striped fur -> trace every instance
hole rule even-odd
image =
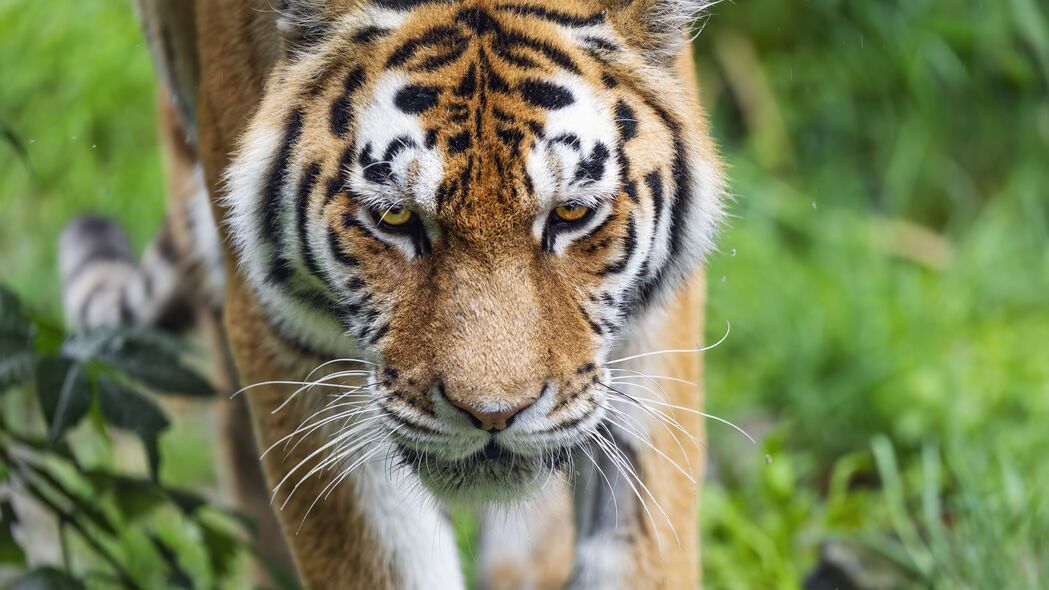
[[[217,272],[197,274],[197,283],[224,290],[230,342],[243,382],[296,381],[319,363],[344,357],[362,360],[371,418],[307,433],[287,457],[268,457],[265,464],[271,484],[292,476],[296,464],[321,475],[298,484],[317,498],[331,496],[324,470],[374,457],[351,436],[367,423],[385,460],[344,476],[346,484],[328,506],[335,518],[310,521],[311,503],[278,489],[280,513],[292,550],[308,588],[429,588],[462,586],[441,502],[491,507],[532,497],[551,479],[573,481],[578,526],[572,588],[694,586],[694,545],[661,554],[668,530],[643,520],[649,501],[615,482],[606,495],[580,477],[561,477],[592,443],[621,450],[623,467],[635,467],[684,527],[694,527],[694,488],[666,471],[659,457],[678,456],[646,414],[618,412],[608,386],[610,358],[645,342],[661,347],[693,347],[702,321],[700,263],[713,246],[725,189],[716,152],[698,108],[685,45],[687,23],[709,2],[690,0],[288,0],[271,7],[265,0],[199,0],[195,6],[200,55],[165,69],[176,94],[198,90],[174,103],[188,107],[192,137],[232,255],[232,276],[223,277],[214,234],[191,240],[206,247],[192,256]],[[105,232],[87,232],[62,251],[101,253],[67,263],[93,271],[70,278],[71,310],[89,322],[122,321],[120,301],[133,302],[130,320],[150,323],[160,298],[134,295],[157,265],[139,264]],[[314,400],[285,405],[289,391],[273,384],[254,389],[250,401],[260,443],[268,446],[293,433],[319,407]],[[619,367],[697,378],[698,365],[653,360]],[[540,555],[527,544],[495,543],[486,572],[505,571],[503,556]],[[140,0],[149,30],[164,33],[170,2]],[[428,523],[434,535],[425,548],[404,532],[409,522]],[[563,568],[547,576],[524,570],[523,587],[564,577]],[[95,287],[112,303],[106,313],[84,302]],[[407,225],[394,227],[383,221],[386,212],[411,211]],[[632,435],[659,440],[656,459]],[[558,210],[585,208],[578,221],[562,221]],[[671,386],[673,404],[691,404],[682,388]],[[186,84],[181,74],[199,66],[199,84]],[[404,486],[417,486],[420,502],[412,504],[404,495]],[[657,554],[679,563],[661,573]],[[622,430],[620,414],[644,431]],[[699,424],[670,411],[697,434]],[[151,41],[154,49],[187,45]],[[596,459],[596,470],[618,466]]]
[[[177,204],[181,210],[167,221],[139,260],[135,258],[126,235],[114,222],[98,217],[84,217],[70,222],[59,239],[59,265],[63,289],[63,301],[66,320],[74,329],[125,324],[157,327],[178,332],[193,325],[198,311],[219,309],[223,297],[225,274],[223,254],[209,199],[198,168],[185,182],[192,187],[186,200]]]
[[[100,218],[82,218],[69,225],[64,231],[59,243],[60,269],[63,286],[63,303],[67,320],[72,326],[87,328],[123,324],[156,325],[177,329],[184,327],[190,319],[179,290],[174,247],[166,229],[144,254],[141,265],[134,260],[126,235],[115,224]]]

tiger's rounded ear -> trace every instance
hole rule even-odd
[[[309,46],[324,37],[330,22],[329,8],[332,0],[281,0],[277,5],[277,28],[288,49],[293,50]]]
[[[704,9],[714,4],[716,0],[600,0],[605,4],[608,16],[612,23],[631,45],[641,50],[653,63],[666,64],[673,60],[688,41],[690,28]]]

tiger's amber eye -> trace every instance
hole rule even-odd
[[[554,211],[556,216],[559,220],[567,222],[575,222],[581,220],[589,213],[590,209],[587,207],[579,205],[563,205],[558,207]]]
[[[389,209],[382,214],[380,221],[386,225],[395,227],[404,225],[411,221],[413,217],[413,213],[410,209],[399,208],[397,209]]]

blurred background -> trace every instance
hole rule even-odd
[[[753,589],[910,588],[1035,589],[1049,587],[1049,157],[1049,6],[1038,0],[739,0],[714,6],[695,45],[703,96],[731,175],[734,200],[719,252],[710,260],[708,341],[717,341],[731,322],[728,340],[707,354],[707,410],[738,424],[759,440],[757,446],[721,423],[708,422],[711,466],[702,500],[705,587]],[[112,0],[58,3],[0,0],[0,280],[41,317],[61,322],[54,242],[63,224],[87,210],[118,218],[140,249],[157,229],[163,216],[162,175],[154,128],[154,83],[150,59],[128,2]],[[186,402],[171,414],[174,425],[159,438],[163,480],[211,495],[217,487],[205,404]],[[196,588],[220,583],[197,546],[201,532],[178,516],[149,517],[148,530],[166,539]],[[82,433],[85,455],[96,464],[142,469],[141,451]],[[134,531],[118,535],[111,551],[169,563],[169,559],[136,547]]]

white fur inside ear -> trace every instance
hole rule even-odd
[[[694,22],[710,7],[722,0],[640,0],[647,5],[647,13],[642,18],[646,21],[642,24],[650,37],[658,41],[657,45],[651,48],[657,61],[665,62],[674,59],[690,38],[689,32]]]
[[[280,33],[287,38],[298,38],[308,31],[316,30],[325,26],[325,16],[328,0],[282,0],[277,8],[277,26]]]

